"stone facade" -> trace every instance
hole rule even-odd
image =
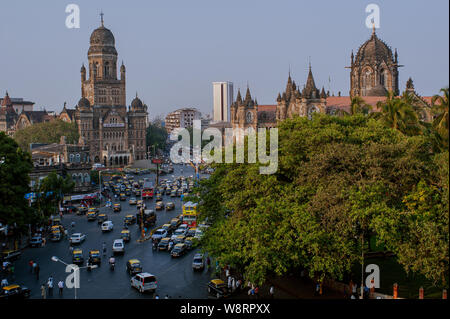
[[[102,19],[101,27],[94,30],[90,38],[90,45],[88,53],[89,69],[89,74],[88,78],[84,64],[81,69],[81,97],[74,111],[65,109],[59,117],[67,121],[77,121],[80,137],[80,143],[89,146],[91,160],[109,166],[120,166],[127,165],[137,160],[146,159],[146,129],[148,125],[148,107],[136,96],[127,110],[126,101],[125,78],[126,70],[123,61],[120,70],[120,79],[117,78],[117,52],[115,48],[115,40],[111,31],[104,27]]]

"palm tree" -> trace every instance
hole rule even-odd
[[[351,99],[351,103],[350,114],[353,115],[359,113],[368,114],[369,112],[372,108],[372,106],[368,104],[359,96],[356,96]]]
[[[440,136],[445,144],[444,146],[448,148],[449,128],[449,87],[440,89],[443,94],[442,96],[438,95],[434,95],[432,99],[432,108],[433,112],[436,116],[433,122],[433,127]]]
[[[385,124],[393,129],[398,130],[405,134],[411,135],[416,134],[420,132],[419,126],[418,117],[412,106],[402,99],[394,96],[394,94],[391,90],[387,95],[386,101],[379,101],[376,106],[381,109],[381,117]]]

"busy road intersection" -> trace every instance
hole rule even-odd
[[[200,248],[195,248],[180,257],[173,258],[169,252],[152,249],[152,240],[140,241],[141,235],[138,223],[134,223],[128,226],[130,233],[130,241],[126,242],[124,255],[115,255],[115,267],[113,271],[109,264],[109,259],[113,254],[112,247],[114,240],[121,238],[121,232],[124,227],[124,216],[129,215],[135,215],[139,211],[135,205],[130,205],[129,200],[133,195],[129,196],[123,201],[114,198],[113,192],[109,192],[112,198],[112,207],[107,207],[105,199],[101,204],[99,214],[106,214],[106,219],[112,222],[114,228],[108,232],[102,232],[100,223],[96,221],[88,221],[86,214],[65,213],[60,222],[69,233],[59,242],[46,241],[45,245],[23,250],[21,257],[15,263],[14,278],[8,278],[14,282],[23,285],[31,289],[31,298],[42,298],[41,285],[47,286],[48,277],[53,277],[54,285],[52,295],[46,294],[46,298],[104,298],[108,299],[117,298],[174,298],[208,298],[207,285],[211,277],[211,272],[206,268],[194,271],[192,265],[194,256]],[[80,274],[80,287],[76,289],[68,289],[65,285],[62,295],[59,294],[57,283],[62,280],[65,284],[66,278],[70,273],[66,273],[66,264],[72,264],[73,249],[81,249],[86,262],[90,250],[99,250],[101,261],[98,267],[88,270],[85,262],[81,265]],[[155,275],[157,282],[157,288],[155,292],[148,292],[142,293],[131,287],[130,281],[132,277],[127,271],[126,263],[132,259],[139,259],[143,272]],[[163,194],[162,199],[163,203],[173,202],[176,207],[172,210],[155,210],[156,201],[155,198],[145,200],[146,208],[154,210],[156,214],[156,223],[147,232],[168,223],[182,213],[182,204],[180,196],[172,197],[168,194]],[[180,176],[195,176],[194,170],[191,166],[174,165],[174,172],[161,177],[168,180],[173,180]],[[71,248],[69,237],[75,233],[80,233],[86,236],[85,240]],[[154,183],[156,177],[154,173],[142,175],[136,175],[135,180],[146,178]],[[39,276],[32,272],[29,261],[36,262],[40,267]],[[114,203],[120,203],[122,210],[113,212]],[[109,177],[105,177],[103,181],[108,181]],[[106,246],[106,253],[102,250]]]

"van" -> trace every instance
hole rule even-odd
[[[131,278],[131,286],[135,288],[140,292],[142,293],[149,290],[154,292],[157,288],[157,281],[155,276],[149,273],[144,272],[146,273],[140,273]]]
[[[113,225],[112,221],[107,221],[103,222],[103,223],[101,227],[103,232],[112,231],[113,229]]]

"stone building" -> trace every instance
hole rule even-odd
[[[115,48],[115,40],[111,31],[105,27],[102,16],[101,26],[93,31],[90,38],[90,46],[88,52],[88,75],[84,63],[81,69],[81,98],[76,106],[74,111],[64,108],[59,117],[67,121],[76,121],[83,143],[89,146],[91,161],[109,166],[120,166],[127,165],[137,160],[145,159],[146,151],[146,129],[148,125],[148,107],[138,98],[137,93],[127,111],[126,100],[126,70],[123,61],[120,67],[120,78],[117,77],[117,52]]]
[[[248,88],[246,98],[242,100],[239,92],[236,100],[231,109],[231,124],[233,128],[264,127],[275,127],[278,122],[297,115],[310,118],[314,112],[335,115],[350,112],[352,97],[359,96],[372,107],[373,112],[378,112],[377,103],[386,100],[386,95],[390,91],[399,96],[399,68],[397,51],[393,54],[389,46],[378,38],[374,29],[370,38],[361,45],[355,57],[351,53],[350,80],[350,96],[341,96],[340,91],[338,96],[330,95],[323,87],[319,90],[314,80],[311,66],[310,64],[306,82],[302,89],[296,84],[289,73],[285,91],[278,94],[276,105],[257,106],[256,101],[252,101]],[[431,97],[421,97],[415,90],[411,77],[406,84],[405,92],[411,97],[412,104],[422,121],[432,122]]]
[[[386,96],[387,91],[392,91],[395,95],[399,95],[399,89],[398,66],[399,68],[397,49],[393,55],[391,48],[384,42],[378,38],[374,27],[371,38],[361,45],[355,58],[352,51],[351,57],[350,92],[350,96]]]

